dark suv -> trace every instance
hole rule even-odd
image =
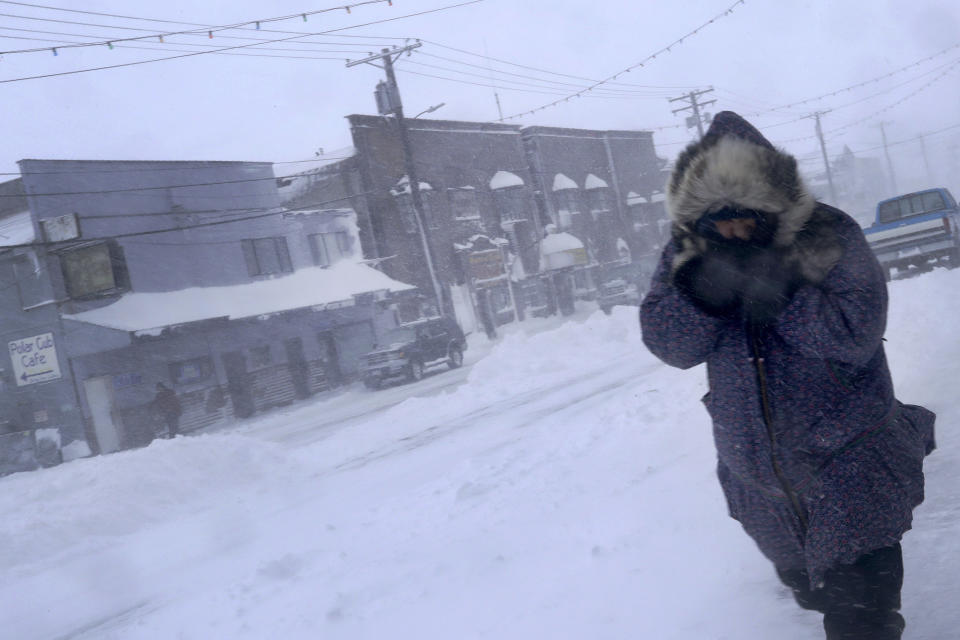
[[[467,347],[463,331],[451,317],[433,317],[397,327],[386,334],[373,351],[367,353],[361,359],[360,368],[364,384],[371,389],[378,389],[386,379],[399,378],[416,381],[423,377],[425,369],[436,365],[445,364],[451,369],[460,367],[463,362],[463,353]]]

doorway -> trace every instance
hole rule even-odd
[[[85,379],[83,384],[87,402],[93,424],[98,447],[101,454],[119,451],[121,439],[120,427],[115,421],[113,409],[114,402],[111,375]]]

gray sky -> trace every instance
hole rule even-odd
[[[736,0],[635,1],[486,0],[468,6],[302,40],[353,45],[298,44],[297,40],[243,49],[232,53],[337,58],[312,59],[211,54],[108,70],[1,84],[0,172],[16,172],[16,160],[26,158],[295,161],[311,158],[321,146],[327,153],[351,144],[345,114],[374,112],[372,89],[383,73],[369,65],[347,69],[343,61],[398,41],[378,38],[422,38],[425,46],[397,66],[405,108],[411,116],[436,103],[447,103],[431,117],[471,120],[497,120],[493,89],[464,83],[496,84],[505,116],[530,110],[579,90],[590,82],[486,60],[441,45],[572,76],[601,79],[639,62],[729,8]],[[822,121],[831,155],[844,146],[881,158],[879,121],[885,120],[890,143],[955,126],[925,139],[937,181],[960,189],[950,178],[960,175],[960,46],[871,84],[811,103],[770,112],[770,108],[810,98],[876,78],[960,43],[960,3],[949,0],[749,0],[677,46],[620,78],[611,93],[576,99],[511,122],[591,128],[646,129],[683,123],[666,98],[712,85],[718,102],[707,110],[732,109],[750,117],[775,142],[799,156],[807,170],[820,170],[813,121],[801,116],[833,109]],[[125,44],[154,50],[102,46],[2,55],[0,80],[150,59],[204,48],[251,43],[227,36],[272,39],[291,37],[290,32],[317,32],[455,4],[459,0],[397,0],[333,12],[261,25],[261,31],[234,31]],[[37,0],[33,4],[217,26],[336,7],[338,2],[226,0]],[[190,27],[51,10],[0,1],[0,13],[111,26],[101,27],[0,16],[0,49],[6,51],[168,32]],[[901,188],[926,182],[919,142],[891,146]],[[659,155],[673,158],[692,133],[682,126],[655,132]],[[413,75],[410,71],[452,78],[463,82]]]

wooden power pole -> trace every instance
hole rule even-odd
[[[418,176],[393,66],[395,59],[423,45],[419,42],[407,46],[382,49],[380,54],[370,56],[361,60],[349,61],[346,66],[351,67],[362,64],[369,64],[385,70],[387,82],[378,85],[377,96],[378,108],[381,115],[393,115],[397,122],[411,196],[411,200],[437,307],[438,313],[447,314],[441,285],[437,277],[431,244],[429,240]],[[382,67],[375,62],[382,62]]]
[[[685,95],[667,100],[672,103],[682,100],[689,101],[688,105],[671,111],[675,114],[681,111],[692,110],[692,115],[687,118],[687,125],[690,129],[694,123],[698,130],[699,137],[702,138],[704,134],[703,121],[705,119],[709,120],[709,114],[701,114],[700,108],[716,102],[716,100],[711,100],[704,102],[698,102],[698,98],[703,95],[715,91],[712,87],[699,91],[692,91]]]

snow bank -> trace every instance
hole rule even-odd
[[[9,515],[0,520],[0,566],[8,568],[58,555],[59,549],[77,546],[101,547],[120,537],[132,535],[146,527],[197,513],[241,496],[262,483],[276,483],[292,476],[295,465],[288,451],[277,446],[233,435],[219,435],[156,441],[147,448],[80,460],[37,472],[15,474],[3,480],[3,490],[0,494],[0,512]]]
[[[729,517],[715,477],[715,455],[708,416],[697,400],[707,389],[702,366],[684,372],[661,364],[643,347],[635,308],[618,307],[610,318],[598,313],[531,336],[518,324],[468,373],[468,383],[437,395],[414,397],[345,428],[323,431],[309,445],[288,449],[249,437],[218,435],[155,442],[150,447],[0,479],[0,601],[17,604],[0,609],[0,626],[8,637],[124,639],[380,639],[401,635],[425,640],[466,639],[597,638],[804,640],[823,637],[818,615],[798,609],[747,535]],[[907,568],[903,605],[911,638],[953,638],[960,620],[954,601],[960,556],[949,552],[958,538],[956,487],[960,485],[960,451],[952,427],[960,418],[960,400],[954,390],[960,351],[953,319],[960,315],[960,271],[939,271],[891,284],[887,345],[899,398],[924,403],[939,413],[940,449],[928,459],[927,499],[903,545]],[[286,428],[310,431],[312,412],[298,409],[288,415]],[[315,416],[328,411],[329,404],[315,403]]]

